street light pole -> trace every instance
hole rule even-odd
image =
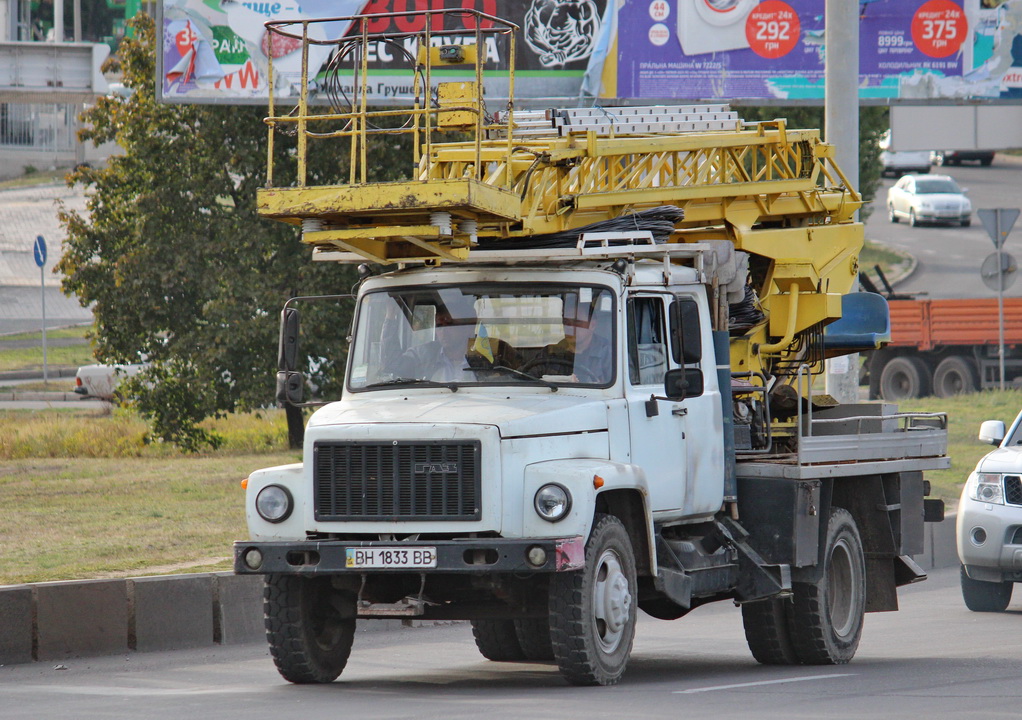
[[[858,92],[859,70],[859,3],[851,0],[826,0],[825,13],[825,140],[836,147],[835,158],[852,186],[857,188],[859,179],[859,103]],[[826,392],[841,403],[856,402],[858,393],[859,359],[858,353],[827,360]],[[857,280],[851,291],[857,291]]]

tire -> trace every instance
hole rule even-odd
[[[904,356],[899,356],[890,359],[884,366],[880,376],[879,386],[880,396],[886,401],[897,401],[929,395],[931,390],[931,380],[929,370],[923,361],[917,358]]]
[[[860,640],[864,617],[866,597],[865,562],[860,534],[850,513],[842,508],[832,508],[828,523],[820,577],[815,583],[793,583],[793,602],[791,622],[791,636],[795,652],[801,663],[809,665],[825,665],[846,664],[853,658]]]
[[[637,589],[635,563],[631,542],[622,523],[614,516],[597,514],[585,550],[586,564],[584,569],[575,572],[557,573],[551,579],[549,600],[551,637],[553,653],[563,677],[573,685],[612,685],[617,683],[625,671],[633,643],[637,610]]]
[[[934,165],[941,166],[945,165],[946,161],[945,157],[943,153],[936,153],[934,156]]]
[[[960,225],[963,227],[970,227],[971,225],[971,218],[966,218],[961,221]]]
[[[525,660],[526,656],[519,642],[514,620],[506,619],[487,619],[483,620],[472,620],[471,624],[477,648],[486,659],[497,662],[513,662]]]
[[[967,608],[974,612],[1002,612],[1006,610],[1010,602],[1013,589],[1013,582],[990,582],[975,580],[968,576],[963,565],[960,572],[962,595]]]
[[[894,209],[893,203],[888,203],[888,213],[889,221],[896,224],[900,221]]]
[[[288,681],[296,684],[329,683],[339,676],[347,663],[354,637],[356,617],[356,597],[352,593],[335,590],[329,578],[309,578],[287,575],[266,575],[264,592],[264,611],[266,631],[272,657],[280,674]]]
[[[975,392],[978,388],[978,381],[975,369],[968,360],[960,356],[950,356],[945,358],[937,365],[933,378],[933,392],[937,397],[944,398]]]
[[[545,618],[527,618],[514,621],[517,638],[525,659],[534,662],[549,662],[554,660],[554,654],[550,636],[550,630],[549,621]]]
[[[915,212],[915,210],[910,208],[909,213],[909,225],[916,228],[919,224]]]
[[[791,665],[800,663],[791,639],[790,624],[792,609],[792,602],[790,598],[774,598],[741,605],[746,640],[753,657],[760,663],[766,665]]]
[[[993,157],[985,157],[980,160],[980,165],[985,167],[990,166],[993,162]]]

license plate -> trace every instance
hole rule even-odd
[[[382,547],[360,548],[346,548],[346,568],[372,568],[377,569],[432,568],[436,567],[437,561],[436,547],[420,546],[418,547]]]

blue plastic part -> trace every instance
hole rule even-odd
[[[890,318],[887,300],[879,294],[866,292],[856,292],[842,296],[842,317],[824,328],[824,347],[825,351],[840,350],[851,352],[876,349],[891,340]]]

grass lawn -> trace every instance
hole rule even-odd
[[[243,415],[208,424],[226,437],[225,448],[208,454],[185,455],[169,445],[146,442],[146,425],[125,411],[99,413],[76,410],[55,411],[0,411],[0,578],[0,585],[27,582],[230,569],[231,542],[247,537],[242,480],[254,469],[299,461],[300,454],[286,449],[286,424],[280,411]]]
[[[96,362],[86,338],[90,326],[76,326],[72,327],[48,329],[46,334],[47,338],[46,366],[48,370],[75,368]],[[38,371],[41,377],[43,368],[42,336],[41,332],[11,334],[0,337],[0,372],[23,370]],[[81,342],[57,345],[51,341],[69,340]],[[26,347],[17,347],[26,343],[30,344]]]

